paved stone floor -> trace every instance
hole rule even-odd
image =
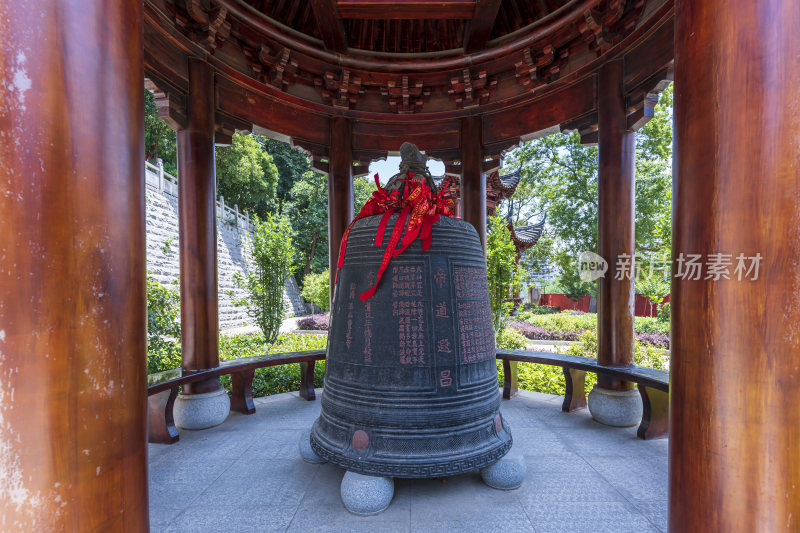
[[[173,445],[150,445],[150,510],[152,531],[209,532],[379,532],[592,532],[666,532],[667,486],[667,440],[643,441],[636,438],[635,428],[617,429],[603,426],[593,421],[586,410],[565,415],[560,409],[561,397],[525,392],[503,404],[502,411],[512,431],[514,446],[522,448],[529,472],[522,487],[509,493],[485,487],[477,473],[440,480],[396,480],[394,501],[385,513],[364,519],[347,513],[338,494],[343,471],[334,465],[308,465],[298,457],[297,444],[301,432],[312,424],[319,411],[319,401],[307,402],[291,393],[256,400],[257,413],[247,416],[233,413],[223,425],[203,431],[181,431],[181,440]]]

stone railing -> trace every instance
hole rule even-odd
[[[149,162],[145,162],[146,185],[160,192],[168,194],[177,198],[178,194],[178,178],[164,171],[163,164],[159,158],[156,165]],[[238,228],[241,228],[251,232],[255,229],[254,224],[246,212],[240,212],[237,204],[232,207],[226,205],[224,199],[221,195],[216,203],[217,205],[217,218]]]

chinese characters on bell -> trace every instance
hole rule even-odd
[[[638,254],[620,254],[616,259],[614,276],[615,280],[631,279],[635,280],[658,273],[664,276],[684,280],[706,280],[717,281],[721,280],[754,281],[758,280],[760,264],[763,258],[760,253],[748,256],[744,253],[730,254],[716,252],[707,254],[680,253],[674,261],[643,257]],[[599,278],[604,278],[609,268],[608,262],[598,254],[586,251],[578,256],[580,277],[584,281],[593,281]]]

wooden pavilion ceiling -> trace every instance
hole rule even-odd
[[[145,68],[152,87],[157,89],[162,115],[179,128],[184,119],[188,84],[186,57],[205,57],[215,69],[219,139],[255,125],[288,137],[311,152],[315,161],[324,162],[329,144],[329,117],[339,115],[353,119],[353,156],[363,163],[397,149],[403,140],[414,142],[433,156],[457,166],[460,150],[460,119],[472,115],[482,116],[482,139],[488,170],[497,168],[502,152],[534,133],[554,126],[580,132],[585,142],[597,142],[597,69],[607,60],[623,60],[625,67],[624,91],[631,129],[640,127],[651,112],[664,79],[670,76],[673,55],[672,0],[307,0],[145,0]]]
[[[489,40],[498,39],[543,19],[568,3],[568,0],[392,0],[314,0],[306,2],[287,0],[246,0],[250,5],[268,17],[291,29],[330,44],[325,32],[332,29],[320,25],[320,20],[326,20],[334,30],[343,34],[339,42],[350,48],[383,53],[416,53],[439,52],[463,48],[479,49]]]

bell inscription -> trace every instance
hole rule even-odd
[[[372,297],[363,302],[358,296],[373,286],[391,233],[386,231],[381,246],[374,246],[380,215],[359,219],[353,224],[337,282],[333,304],[321,414],[311,432],[311,447],[321,458],[358,473],[391,477],[440,477],[476,470],[494,463],[509,450],[513,439],[499,412],[500,402],[484,255],[476,233],[470,224],[445,216],[433,225],[430,249],[423,251],[419,239],[391,260]],[[392,228],[398,215],[393,213],[387,224]]]

